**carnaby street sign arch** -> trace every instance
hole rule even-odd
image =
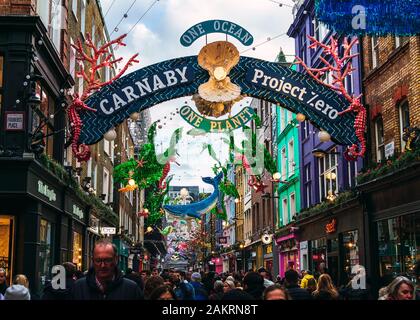
[[[84,103],[97,112],[84,111],[79,114],[83,125],[78,142],[88,145],[94,144],[101,140],[106,132],[121,123],[133,113],[141,111],[163,102],[182,97],[196,94],[199,86],[209,80],[209,73],[198,65],[197,56],[190,56],[165,61],[140,69],[113,82],[88,98]],[[314,125],[327,131],[336,143],[344,145],[357,144],[358,140],[353,127],[355,116],[351,113],[337,115],[348,107],[348,102],[340,95],[306,75],[295,71],[280,64],[247,57],[241,57],[239,63],[231,70],[230,75],[231,81],[242,89],[242,94],[274,103],[282,106],[295,113],[303,113]]]

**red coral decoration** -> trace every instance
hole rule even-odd
[[[72,103],[69,107],[68,111],[68,115],[70,123],[71,138],[69,143],[75,156],[79,162],[88,161],[90,157],[90,151],[88,146],[84,144],[80,144],[79,141],[81,130],[83,124],[80,118],[79,113],[83,111],[89,111],[96,112],[96,110],[88,107],[85,103],[86,99],[92,94],[104,87],[110,84],[121,77],[133,63],[138,63],[137,54],[131,57],[117,75],[108,81],[104,82],[97,78],[98,71],[104,68],[113,68],[115,64],[119,63],[123,58],[112,60],[113,56],[110,52],[110,47],[115,44],[121,46],[126,46],[123,40],[127,35],[122,35],[116,39],[106,43],[102,46],[98,48],[92,41],[91,35],[88,33],[86,36],[86,45],[93,53],[92,55],[85,52],[79,38],[76,45],[72,45],[77,54],[76,58],[79,62],[81,69],[76,76],[87,82],[87,86],[81,96],[74,94]],[[89,71],[87,74],[83,67],[83,62],[90,65]]]
[[[359,54],[351,54],[351,50],[354,45],[358,43],[357,37],[349,43],[345,36],[343,44],[344,54],[340,59],[338,52],[338,41],[332,36],[329,45],[324,44],[312,37],[308,36],[311,42],[309,48],[313,49],[321,47],[325,56],[330,56],[334,62],[330,63],[321,55],[319,59],[323,62],[325,66],[321,68],[311,68],[306,65],[303,60],[296,56],[297,64],[302,65],[309,75],[318,82],[343,95],[350,104],[349,108],[339,113],[340,116],[349,112],[356,112],[356,116],[354,124],[355,133],[359,141],[359,145],[355,144],[347,148],[344,155],[347,160],[356,160],[358,156],[363,157],[366,150],[366,141],[365,137],[367,114],[365,107],[360,102],[361,95],[357,97],[353,96],[347,92],[344,82],[347,76],[355,70],[352,66],[351,60]],[[333,84],[328,84],[322,81],[321,78],[327,71],[332,72]]]

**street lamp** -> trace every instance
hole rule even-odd
[[[245,246],[242,242],[239,246],[240,250],[241,249],[242,253],[242,257],[243,269],[244,274],[246,270],[245,267],[246,269],[245,265],[246,267],[245,257]]]

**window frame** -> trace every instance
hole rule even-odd
[[[380,160],[385,160],[385,148],[384,129],[383,120],[382,116],[378,116],[374,121],[375,137],[376,152],[376,156],[377,162],[382,161]],[[379,120],[382,124],[382,142],[380,145],[379,140]],[[381,148],[383,152],[381,154]]]
[[[338,187],[339,189],[338,180],[339,182],[338,175],[338,158],[337,154],[330,154],[336,152],[336,148],[332,148],[325,157],[319,159],[318,163],[319,177],[319,192],[320,200],[325,199],[328,195],[328,191],[332,190],[334,195],[338,194]],[[332,174],[335,173],[335,178],[327,178],[327,174]],[[334,179],[335,181],[335,189],[332,188]],[[334,160],[334,166],[331,165],[333,158]],[[326,181],[329,180],[329,182]],[[328,185],[328,190],[327,188]]]
[[[371,39],[371,53],[372,69],[374,69],[378,67],[379,65],[379,44],[378,37],[374,36],[372,36]]]
[[[407,143],[403,140],[404,130],[404,129],[407,125],[405,127],[403,124],[403,119],[402,108],[405,106],[407,106],[408,115],[408,126],[410,126],[410,113],[409,102],[407,98],[404,98],[398,105],[398,112],[400,132],[400,138],[401,148],[401,152],[404,152],[406,144]]]

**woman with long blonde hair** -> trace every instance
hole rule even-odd
[[[331,277],[327,274],[323,274],[319,277],[318,281],[317,288],[312,294],[313,295],[315,300],[338,300],[339,298],[339,294],[332,281]]]

